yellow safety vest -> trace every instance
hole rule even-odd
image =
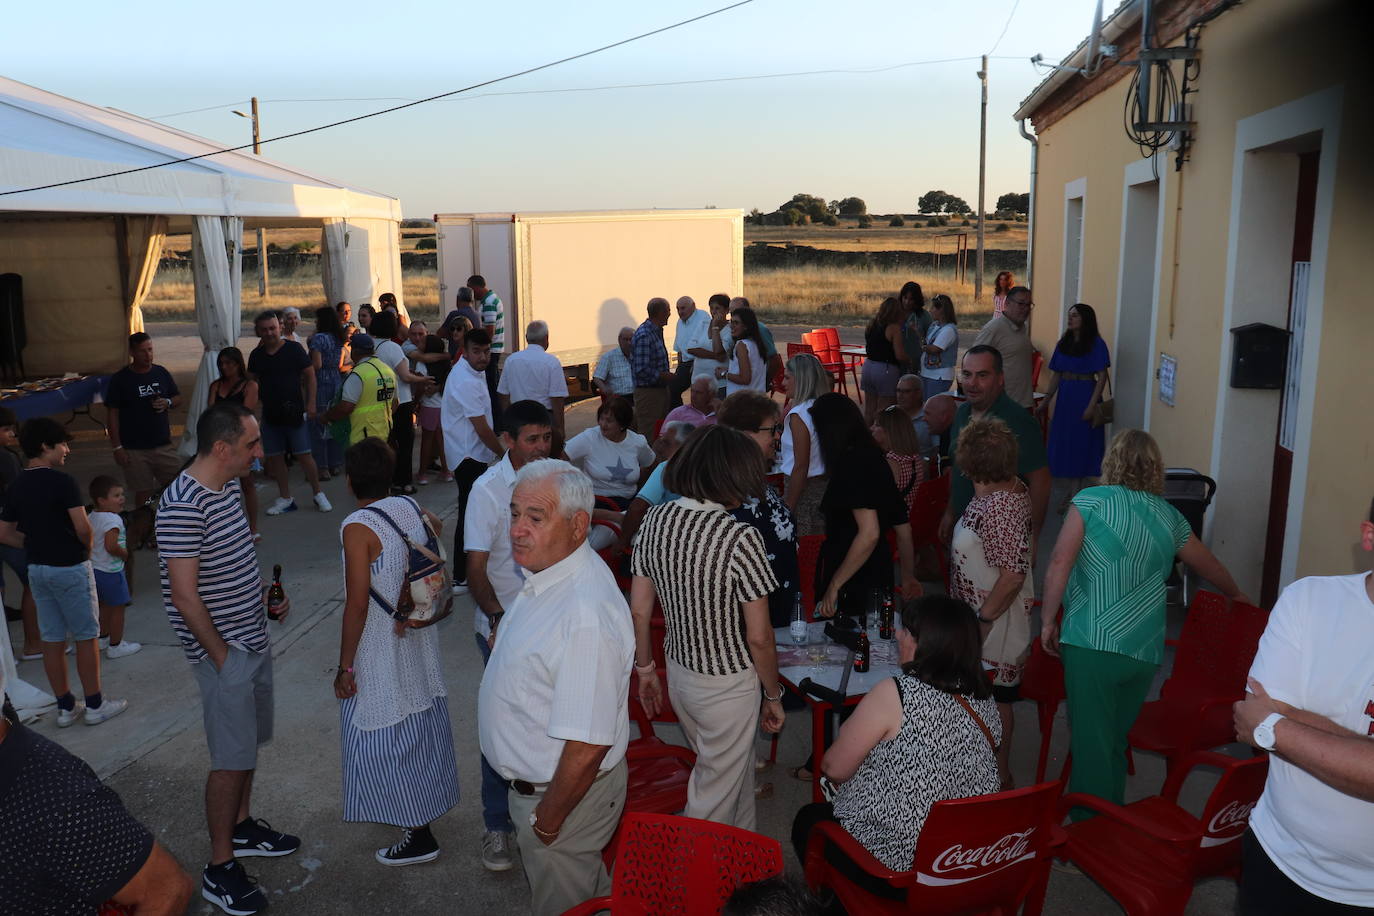
[[[354,444],[369,436],[373,436],[386,440],[391,432],[391,416],[394,405],[397,383],[393,370],[372,356],[353,366],[353,372],[361,381],[361,393],[353,411],[349,416],[351,421],[350,444]]]

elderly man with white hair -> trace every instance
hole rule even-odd
[[[548,459],[528,463],[517,472],[511,500],[510,533],[513,558],[528,573],[498,632],[479,691],[479,733],[481,749],[490,765],[510,783],[509,806],[536,916],[561,913],[588,898],[609,893],[610,881],[600,854],[614,834],[624,807],[627,773],[625,754],[629,736],[627,702],[635,642],[627,604],[609,569],[585,542],[594,502],[591,479],[567,462]]]
[[[593,373],[592,383],[597,392],[604,398],[619,396],[633,403],[635,385],[630,361],[631,347],[635,328],[627,326],[621,328],[618,333],[617,346],[602,354]]]
[[[534,400],[550,410],[553,418],[553,429],[560,442],[564,432],[564,406],[568,393],[565,374],[558,358],[547,352],[549,341],[549,329],[546,322],[537,319],[528,325],[525,333],[526,347],[508,356],[497,389],[500,401],[499,410],[503,416],[511,404],[523,400]]]
[[[672,409],[665,419],[665,424],[676,421],[684,421],[695,426],[713,425],[716,421],[717,399],[717,384],[715,379],[707,376],[695,376],[689,387],[689,402]]]
[[[675,309],[678,316],[673,347],[678,357],[674,380],[670,385],[669,402],[671,408],[680,405],[683,392],[687,389],[692,379],[699,374],[694,369],[695,360],[699,358],[710,360],[713,355],[713,346],[710,339],[710,315],[706,310],[698,309],[692,297],[683,295],[676,301]]]
[[[282,339],[293,341],[308,349],[308,337],[298,331],[301,320],[301,315],[299,309],[295,307],[286,307],[281,310]]]

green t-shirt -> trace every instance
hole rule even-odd
[[[1193,532],[1180,512],[1158,495],[1114,485],[1086,488],[1071,501],[1084,520],[1084,538],[1069,579],[1064,599],[1065,615],[1061,635],[1062,644],[1124,655],[1151,664],[1161,663],[1166,623],[1166,581],[1176,556]]]
[[[1047,462],[1042,428],[1031,413],[1011,399],[1003,391],[985,416],[995,416],[1005,421],[1018,440],[1018,457],[1017,474],[1023,476],[1046,466]],[[958,519],[973,496],[973,485],[954,462],[951,483],[951,500],[954,520]],[[959,434],[972,418],[972,405],[965,401],[958,409],[949,433],[949,455],[954,456]]]

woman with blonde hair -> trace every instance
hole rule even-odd
[[[1004,734],[996,754],[1003,789],[1012,788],[1008,759],[1014,722],[1013,705],[1019,698],[1019,685],[1032,638],[1031,619],[1034,591],[1031,573],[1031,503],[1027,487],[1017,475],[1018,441],[1006,423],[995,416],[970,421],[959,434],[955,460],[974,485],[974,494],[954,528],[951,547],[951,594],[975,609],[983,639],[981,656],[983,667],[992,674],[992,688]]]
[[[828,483],[826,467],[820,452],[810,411],[815,398],[831,392],[831,378],[815,354],[801,353],[791,358],[785,366],[782,389],[790,405],[783,422],[780,456],[780,472],[785,478],[783,499],[794,515],[798,536],[824,533],[824,523],[820,511],[820,502]]]
[[[895,404],[881,411],[869,428],[874,439],[882,450],[898,490],[904,501],[908,514],[913,509],[916,488],[926,477],[925,460],[921,457],[919,442],[909,416]]]
[[[1045,576],[1041,640],[1046,652],[1063,658],[1074,764],[1067,791],[1089,793],[1119,804],[1123,802],[1127,737],[1162,662],[1166,619],[1166,582],[1176,556],[1229,597],[1250,604],[1224,565],[1195,537],[1183,516],[1163,498],[1164,463],[1156,441],[1143,430],[1127,429],[1113,437],[1102,465],[1102,485],[1082,489],[1071,501]],[[1062,600],[1064,607],[1062,630],[1055,613]],[[1076,808],[1072,815],[1078,820],[1088,814]]]
[[[903,338],[903,326],[908,313],[899,298],[889,297],[884,300],[877,313],[865,330],[866,355],[861,376],[860,387],[864,394],[864,421],[870,425],[879,411],[895,403],[897,381],[904,372],[904,366],[908,359]]]

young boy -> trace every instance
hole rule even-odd
[[[26,548],[29,579],[37,607],[45,673],[58,700],[57,727],[69,727],[83,710],[70,691],[64,644],[69,632],[74,639],[77,668],[85,695],[85,723],[96,725],[123,712],[128,701],[102,697],[97,637],[99,632],[93,570],[88,557],[93,533],[75,479],[59,470],[68,457],[70,437],[63,426],[50,418],[34,418],[25,423],[18,438],[29,463],[11,485],[0,513],[0,543]]]
[[[36,660],[41,658],[41,644],[37,621],[36,609],[28,581],[26,556],[23,549],[0,543],[0,595],[4,595],[3,566],[8,564],[22,588],[21,605],[23,638],[21,660]],[[4,509],[5,493],[11,484],[19,475],[23,466],[17,452],[18,423],[14,412],[8,408],[0,407],[0,509]]]
[[[124,488],[113,476],[101,475],[92,480],[89,490],[95,510],[89,515],[93,531],[91,559],[93,564],[99,607],[101,638],[108,659],[115,659],[134,654],[143,647],[140,643],[123,639],[125,611],[131,599],[125,568],[128,555],[123,517],[119,514],[124,506]]]

